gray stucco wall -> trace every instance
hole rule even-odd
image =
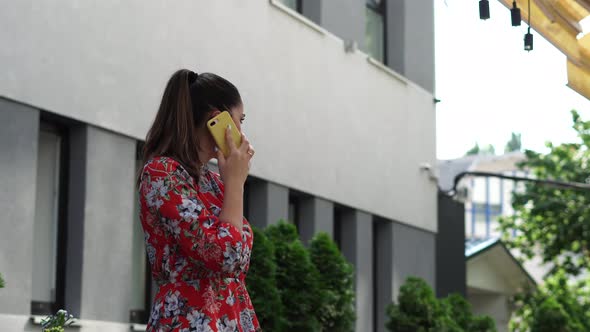
[[[66,284],[66,307],[80,318],[120,322],[128,322],[131,305],[132,274],[132,255],[135,160],[136,140],[90,126],[81,125],[71,129],[70,176],[67,277]]]
[[[218,73],[235,83],[243,97],[248,120],[245,129],[257,152],[251,171],[254,176],[393,220],[398,220],[436,232],[436,186],[418,166],[425,162],[435,165],[435,116],[432,94],[369,63],[363,53],[345,53],[342,41],[329,33],[309,26],[268,1],[205,1],[180,0],[167,4],[164,11],[161,4],[136,0],[117,3],[116,10],[107,2],[84,2],[65,0],[56,2],[11,2],[1,6],[0,19],[6,29],[0,29],[0,40],[7,40],[0,55],[0,66],[4,69],[0,85],[0,95],[45,109],[73,119],[135,138],[143,138],[154,118],[166,81],[175,70],[181,67]],[[338,23],[322,22],[329,32],[362,40],[364,4],[363,0],[323,1],[322,15],[342,15]],[[371,160],[362,173],[347,153],[327,153],[327,151],[354,151],[355,160]],[[347,135],[325,135],[342,129],[347,128]],[[362,117],[360,110],[370,110],[371,117]],[[426,39],[418,31],[412,35],[418,40]],[[367,149],[376,144],[380,149]],[[398,142],[412,142],[409,146]],[[236,26],[245,28],[236,32]]]
[[[393,223],[393,298],[396,299],[399,293],[399,288],[405,281],[408,276],[415,276],[424,279],[434,290],[436,289],[435,278],[436,265],[435,252],[435,234],[402,224],[398,223]]]
[[[132,261],[133,215],[136,140],[89,126],[87,134],[86,196],[84,231],[83,293],[81,311],[81,318],[122,322],[128,321],[131,304],[132,264],[127,263]]]
[[[6,288],[0,290],[0,312],[10,314],[29,314],[31,306],[31,295],[33,236],[33,230],[35,215],[35,208],[38,140],[39,126],[39,111],[26,106],[14,103],[0,98],[0,141],[2,145],[2,153],[0,153],[0,207],[1,214],[0,221],[0,271],[6,283]]]

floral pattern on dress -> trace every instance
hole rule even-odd
[[[218,174],[203,168],[198,184],[178,162],[168,157],[156,157],[147,162],[143,169],[139,188],[140,204],[140,217],[145,236],[146,250],[154,279],[159,287],[153,303],[146,332],[257,332],[261,330],[245,285],[245,277],[249,267],[253,239],[252,230],[248,222],[244,218],[242,231],[230,223],[218,219],[223,201],[223,185]]]

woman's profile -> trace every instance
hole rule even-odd
[[[230,152],[226,157],[217,148],[206,126],[208,120],[225,111],[229,112],[238,130],[245,118],[242,100],[237,88],[224,78],[210,73],[199,74],[183,69],[173,74],[166,87],[155,119],[147,135],[143,151],[144,165],[139,177],[140,217],[145,236],[146,247],[153,277],[158,285],[147,328],[147,332],[174,331],[197,331],[202,332],[233,331],[248,332],[261,330],[245,284],[245,277],[248,270],[253,240],[252,228],[243,217],[243,191],[254,149],[243,134],[239,147],[230,138]],[[213,158],[218,159],[219,175],[208,169],[207,164]]]

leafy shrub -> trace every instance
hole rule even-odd
[[[496,328],[492,319],[488,317],[472,316],[471,307],[467,301],[459,295],[451,295],[441,300],[437,299],[432,289],[424,280],[410,276],[400,288],[400,293],[398,297],[398,304],[390,304],[387,310],[389,320],[386,325],[388,330],[394,332],[495,332]]]
[[[319,319],[324,331],[343,332],[353,331],[355,318],[354,305],[354,274],[352,266],[340,252],[335,242],[325,233],[317,233],[311,241],[309,249],[312,261],[319,272],[319,283],[324,292],[326,302],[320,310],[320,315]]]
[[[282,221],[277,224],[267,227],[266,234],[275,247],[275,259],[277,266],[276,277],[278,290],[285,312],[286,326],[285,331],[290,332],[311,331],[320,331],[319,313],[324,304],[325,298],[319,283],[319,273],[311,261],[309,253],[298,238],[298,234],[294,225]]]
[[[246,280],[249,292],[259,321],[264,330],[280,332],[284,330],[284,311],[277,285],[276,274],[277,268],[274,255],[275,251],[273,243],[269,240],[265,233],[253,227],[254,238],[254,242],[249,271]]]

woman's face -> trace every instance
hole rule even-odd
[[[239,131],[242,132],[241,126],[245,120],[245,117],[243,104],[239,104],[239,105],[232,108],[229,111],[233,120],[235,123]]]
[[[200,159],[203,160],[208,160],[216,157],[215,143],[211,135],[210,135],[205,127],[200,130],[204,130],[202,133],[207,132],[206,136],[202,136],[201,141],[201,148],[207,155],[204,157],[207,159]],[[238,106],[233,107],[228,110],[238,130],[242,133],[242,125],[245,121],[245,117],[243,104],[239,104]],[[222,112],[218,110],[214,110],[211,114],[209,118],[211,119]]]

